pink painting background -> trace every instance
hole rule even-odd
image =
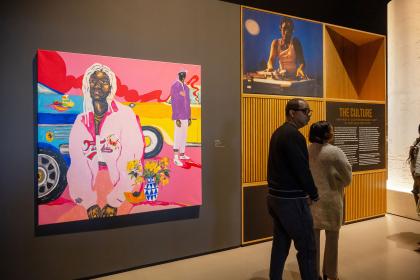
[[[187,70],[187,76],[186,81],[195,75],[200,79],[194,84],[201,87],[201,67],[197,65],[152,61],[72,53],[47,51],[39,50],[38,54],[39,58],[39,81],[53,89],[72,95],[82,95],[80,83],[86,69],[96,62],[109,66],[116,75],[127,92],[137,91],[138,96],[155,91],[160,91],[160,97],[151,101],[166,100],[170,93],[170,87],[178,77],[177,74],[179,70]],[[178,167],[173,164],[173,155],[172,146],[165,143],[159,157],[168,157],[170,161],[170,180],[169,184],[160,188],[157,202],[137,204],[125,201],[118,211],[118,215],[122,215],[180,207],[198,205],[202,205],[201,180],[201,147],[187,147],[186,152],[198,166],[188,166]],[[75,221],[87,219],[86,210],[72,201],[66,188],[60,198],[47,204],[38,205],[38,225]],[[94,187],[98,193],[98,205],[102,207],[105,202],[104,196],[113,188],[109,178],[108,171],[100,171],[96,179]],[[52,61],[45,60],[47,65],[42,64],[44,54],[54,58],[52,67],[48,64]],[[119,96],[117,100],[123,102],[126,98]]]
[[[123,95],[129,94],[129,91],[136,91],[139,96],[158,90],[162,91],[160,100],[166,100],[170,94],[170,88],[172,84],[177,78],[177,73],[181,70],[187,70],[186,83],[194,76],[198,76],[199,79],[196,85],[201,85],[201,66],[197,65],[143,60],[105,56],[82,54],[54,51],[38,50],[38,62],[40,66],[38,70],[38,81],[62,93],[73,95],[82,95],[81,86],[83,76],[87,68],[96,63],[100,63],[106,65],[111,68],[121,82],[117,92]],[[136,100],[123,100],[117,97],[117,101],[138,101]]]
[[[92,55],[87,55],[62,52],[58,52],[67,64],[67,74],[75,76],[83,75],[87,68],[94,63],[100,63],[106,65],[112,69],[124,84],[131,89],[135,89],[140,93],[144,93],[161,88],[163,97],[169,97],[169,91],[172,84],[177,78],[178,71],[183,69],[188,70],[187,79],[195,75],[200,75],[200,66],[196,65],[182,64],[165,62],[141,60]],[[77,94],[81,95],[81,90],[72,89],[68,94]]]

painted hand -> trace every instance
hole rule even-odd
[[[296,77],[298,80],[303,79],[308,79],[307,75],[304,73],[303,69],[303,65],[302,63],[296,71]]]

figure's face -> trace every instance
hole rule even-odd
[[[308,124],[309,121],[312,113],[308,104],[306,101],[299,101],[299,108],[295,110],[292,110],[292,117],[291,115],[292,120],[296,125],[299,128],[303,127]]]
[[[178,72],[179,80],[183,82],[185,80],[186,74],[185,72],[180,72],[179,74]]]
[[[92,99],[97,101],[100,100],[106,100],[111,91],[110,79],[109,78],[107,74],[102,71],[95,71],[91,76],[89,80],[90,86],[90,95]]]
[[[332,125],[330,125],[329,128],[329,134],[330,138],[328,139],[328,143],[333,144],[334,140],[334,130]]]
[[[292,30],[291,25],[285,22],[283,22],[280,27],[281,34],[282,36],[285,40],[289,40],[291,38],[292,34]]]

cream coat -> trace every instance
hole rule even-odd
[[[416,158],[411,162],[410,167],[411,175],[412,173],[413,177],[415,176],[420,176],[420,141],[417,141],[417,138],[413,143],[412,147],[413,146],[416,146],[419,152],[417,152]]]
[[[336,231],[340,229],[343,219],[343,201],[344,187],[350,184],[352,176],[351,166],[344,152],[339,148],[330,144],[321,144],[313,143],[308,147],[310,169],[316,186],[317,186],[320,199],[311,205],[311,210],[314,222],[314,228]]]

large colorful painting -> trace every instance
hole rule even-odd
[[[242,79],[243,93],[284,95],[291,96],[299,96],[322,97],[323,89],[323,54],[322,43],[323,37],[322,24],[305,20],[298,19],[278,14],[270,13],[252,9],[242,8]]]
[[[195,65],[142,60],[42,50],[38,50],[38,133],[37,188],[38,225],[104,218],[181,207],[201,205],[201,66]]]

